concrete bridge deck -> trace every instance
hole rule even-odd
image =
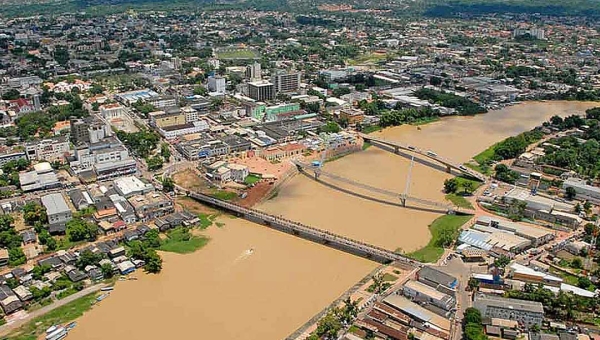
[[[263,224],[277,230],[282,231],[341,250],[377,261],[384,263],[398,261],[412,265],[420,265],[419,262],[408,258],[402,255],[386,249],[355,240],[323,230],[253,209],[249,208],[245,208],[236,204],[220,200],[204,194],[191,191],[176,185],[177,190],[185,192],[190,197],[207,204],[232,212],[245,219]]]
[[[320,167],[316,167],[293,159],[292,163],[297,166],[300,171],[305,170],[313,170],[315,173],[315,179],[318,180],[320,176],[327,177],[339,182],[345,183],[365,190],[395,199],[399,199],[403,207],[405,207],[410,203],[414,205],[423,206],[435,209],[441,212],[450,213],[469,214],[473,215],[476,212],[472,209],[467,209],[452,205],[452,204],[424,199],[375,187],[362,183],[337,175],[325,171]]]
[[[357,133],[363,140],[377,143],[394,148],[395,152],[397,153],[401,150],[416,154],[446,166],[448,172],[455,170],[480,181],[485,182],[487,178],[486,176],[459,163],[450,160],[434,153],[406,144],[401,143],[396,141],[392,141],[381,138],[368,135],[361,133]]]

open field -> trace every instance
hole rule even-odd
[[[208,243],[210,239],[202,235],[193,235],[186,231],[182,228],[177,228],[167,233],[167,237],[161,243],[159,250],[168,252],[172,252],[180,254],[185,254],[192,253],[197,250],[203,247]]]
[[[466,199],[462,196],[455,194],[448,194],[444,197],[449,201],[451,202],[456,206],[457,206],[461,208],[473,209],[473,207],[471,203]]]
[[[260,57],[259,53],[251,49],[239,49],[234,48],[230,49],[221,49],[216,52],[218,58],[223,59],[259,59]]]
[[[200,177],[195,171],[190,169],[186,169],[186,170],[173,174],[173,179],[175,183],[185,188],[196,191],[200,191],[209,187],[209,183]]]
[[[440,244],[440,239],[443,234],[452,232],[455,235],[464,224],[471,219],[471,216],[451,215],[447,215],[439,217],[428,227],[432,236],[428,244],[424,247],[416,251],[406,254],[410,257],[422,262],[431,263],[435,262],[440,258],[444,251],[444,248]]]

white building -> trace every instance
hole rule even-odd
[[[200,118],[200,116],[197,110],[196,110],[191,107],[185,107],[181,109],[181,112],[185,115],[185,119],[186,123],[192,123],[198,121]]]
[[[231,179],[234,181],[239,182],[243,182],[245,179],[249,174],[249,170],[248,166],[237,164],[229,164],[228,163],[227,168],[229,168],[231,172]]]
[[[40,161],[44,160],[49,162],[62,161],[65,157],[65,155],[70,155],[70,143],[66,136],[60,136],[55,138],[40,140],[28,143],[25,146],[27,158],[31,161]]]
[[[212,76],[208,78],[208,91],[213,92],[221,94],[225,94],[226,92],[226,82],[225,78],[221,77],[216,77]]]
[[[42,203],[46,209],[47,214],[48,218],[48,222],[50,225],[57,224],[65,223],[72,218],[72,213],[61,193],[54,193],[42,197],[41,199]]]
[[[434,305],[445,310],[449,310],[454,307],[456,302],[453,297],[447,294],[441,292],[429,286],[417,281],[409,280],[404,286],[403,291],[404,295],[410,297],[415,301],[422,302],[426,302]]]
[[[129,176],[125,177],[122,177],[114,180],[114,187],[117,192],[121,195],[127,198],[131,196],[143,194],[154,191],[154,187],[152,184],[145,182],[134,176]]]
[[[107,104],[100,107],[100,112],[101,116],[105,119],[111,119],[121,117],[125,112],[125,111],[124,107],[116,103],[112,104]]]
[[[170,126],[164,127],[159,129],[159,133],[166,139],[169,140],[177,138],[179,136],[197,133],[208,130],[210,127],[208,123],[204,120],[199,120],[192,123],[188,123],[181,125]]]

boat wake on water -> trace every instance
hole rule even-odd
[[[255,251],[254,248],[252,248],[245,250],[243,253],[234,260],[234,264],[246,259],[251,256],[254,252]]]

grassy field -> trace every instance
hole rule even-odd
[[[368,64],[375,64],[386,60],[387,58],[387,54],[381,53],[367,53],[359,56],[354,59],[347,60],[349,65]]]
[[[479,181],[474,180],[460,176],[459,176],[455,178],[457,182],[458,186],[457,192],[459,193],[464,192],[465,184],[469,182],[473,183],[473,188],[476,189],[480,187],[483,183]]]
[[[383,276],[383,281],[392,282],[396,281],[398,278],[397,276],[387,273],[386,272]]]
[[[180,227],[173,230],[167,233],[167,238],[163,240],[161,245],[159,249],[162,251],[178,253],[179,254],[185,254],[192,253],[199,249],[203,247],[209,242],[209,238],[202,236],[191,235],[188,231]]]
[[[96,297],[97,293],[92,293],[75,300],[61,307],[55,309],[39,317],[32,320],[28,323],[16,330],[9,338],[13,340],[35,340],[39,335],[44,333],[46,329],[53,325],[67,323],[80,317],[86,311],[90,309]]]
[[[369,134],[373,132],[380,131],[383,129],[383,128],[378,125],[368,125],[370,126],[366,126],[362,127],[362,128],[361,132],[365,134]]]
[[[250,185],[254,184],[261,180],[261,177],[257,175],[249,175],[245,178],[244,182],[245,184]]]
[[[431,263],[435,262],[443,255],[444,249],[438,245],[440,235],[448,230],[457,235],[459,230],[472,216],[454,215],[445,215],[436,219],[429,227],[432,236],[428,244],[424,247],[407,255],[412,258],[422,262]]]
[[[472,209],[473,209],[473,207],[471,203],[462,196],[455,194],[448,194],[444,197],[451,202],[456,206],[461,208]]]
[[[493,158],[495,154],[495,146],[497,145],[493,145],[488,148],[482,152],[473,157],[474,160],[481,165],[493,160]]]
[[[464,165],[469,168],[476,171],[486,175],[491,175],[492,173],[492,169],[490,166],[477,164],[478,163],[465,163]]]
[[[362,149],[363,151],[367,149],[373,145],[369,142],[366,142],[366,140],[363,144]]]
[[[227,50],[222,50],[217,52],[217,54],[218,58],[223,59],[256,59],[260,58],[260,56],[256,51],[249,49],[225,49]]]
[[[211,196],[218,199],[222,200],[227,201],[231,200],[237,197],[237,195],[236,193],[224,190],[213,190],[211,194],[209,195]]]

